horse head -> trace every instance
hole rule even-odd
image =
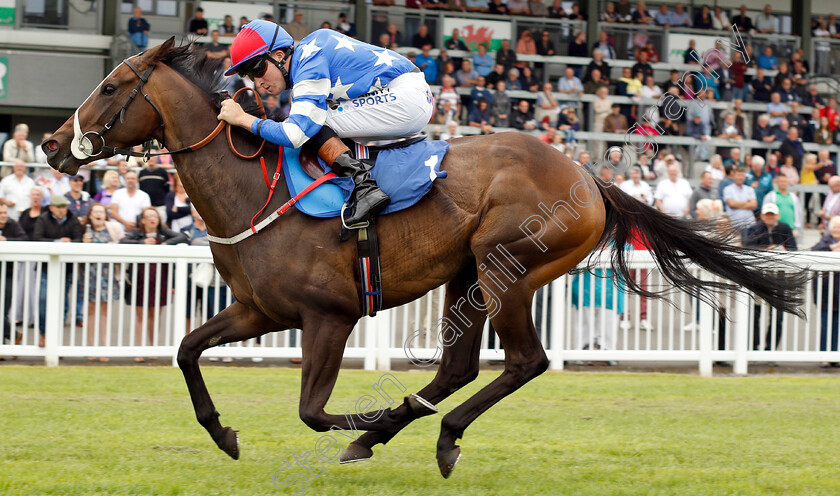
[[[160,110],[146,94],[144,86],[156,65],[174,45],[174,36],[162,44],[127,59],[116,67],[94,90],[74,114],[51,136],[40,144],[51,166],[62,172],[74,175],[82,165],[113,155],[115,148],[129,148],[153,138],[163,140],[163,123]]]

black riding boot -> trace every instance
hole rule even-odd
[[[367,165],[353,158],[348,151],[336,157],[332,165],[333,169],[339,176],[352,177],[356,187],[353,193],[355,200],[355,209],[352,215],[345,219],[346,225],[350,227],[368,220],[370,216],[374,215],[385,208],[390,202],[389,196],[380,189],[370,174],[370,170]]]

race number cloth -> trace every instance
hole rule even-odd
[[[449,148],[449,143],[442,141],[422,141],[406,147],[382,150],[378,153],[371,175],[382,190],[390,196],[391,202],[381,215],[402,210],[414,205],[430,190],[435,179],[447,177],[446,171],[440,171],[440,165]],[[342,206],[349,198],[355,185],[350,177],[339,177],[330,180],[316,188],[297,202],[296,207],[302,212],[310,216],[326,218],[339,216]],[[300,149],[282,148],[283,156],[283,171],[291,195],[294,196],[315,181],[302,170],[299,160]],[[367,147],[357,146],[356,154],[359,159],[367,158]],[[319,163],[326,173],[332,169],[319,159]]]

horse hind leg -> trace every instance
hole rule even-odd
[[[480,281],[487,300],[493,299],[497,301],[490,319],[505,351],[505,368],[502,374],[466,401],[447,414],[442,420],[441,431],[437,446],[437,460],[442,477],[448,478],[460,457],[461,452],[455,441],[463,436],[465,429],[480,415],[498,402],[547,369],[549,363],[532,321],[530,311],[533,294],[527,284],[521,283],[509,288],[504,292],[498,291],[496,295],[491,292],[492,282],[482,275]]]
[[[261,313],[238,302],[234,303],[215,316],[183,339],[179,348],[177,359],[187,384],[198,422],[207,430],[219,448],[236,460],[239,456],[239,445],[238,434],[230,427],[222,427],[218,419],[219,413],[214,406],[200,371],[198,359],[204,350],[222,344],[250,339],[275,330],[277,325]]]
[[[436,375],[433,380],[415,395],[432,405],[436,405],[477,377],[479,369],[479,354],[483,327],[486,319],[483,296],[476,285],[477,281],[476,268],[472,265],[467,267],[454,279],[447,284],[442,323],[446,323],[446,328],[442,325],[439,331],[447,336],[446,341],[440,343],[438,349],[442,348],[441,362]],[[350,444],[342,453],[340,461],[344,463],[359,461],[370,458],[373,454],[371,448],[377,444],[385,444],[415,419],[437,411],[427,407],[418,407],[411,404],[412,398],[407,396],[406,403],[395,409],[391,414],[397,421],[391,429],[376,431],[368,431]],[[405,347],[410,359],[416,364],[423,363],[413,358],[410,341]]]

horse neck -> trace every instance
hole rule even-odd
[[[239,233],[248,227],[252,215],[256,214],[265,202],[268,193],[258,159],[244,160],[235,156],[230,149],[224,131],[209,144],[194,152],[173,155],[173,159],[183,185],[191,201],[204,219],[211,233],[220,236],[231,236]],[[160,107],[166,130],[166,143],[169,150],[175,150],[195,144],[208,136],[218,123],[217,117],[218,111],[208,96],[169,67],[162,66],[163,72],[172,77],[159,78],[166,91],[153,91],[161,100]],[[265,162],[270,175],[278,160],[277,147],[269,144],[264,149]],[[291,199],[288,191],[280,181],[275,191],[273,203]],[[256,146],[239,144],[240,151],[250,154]]]

